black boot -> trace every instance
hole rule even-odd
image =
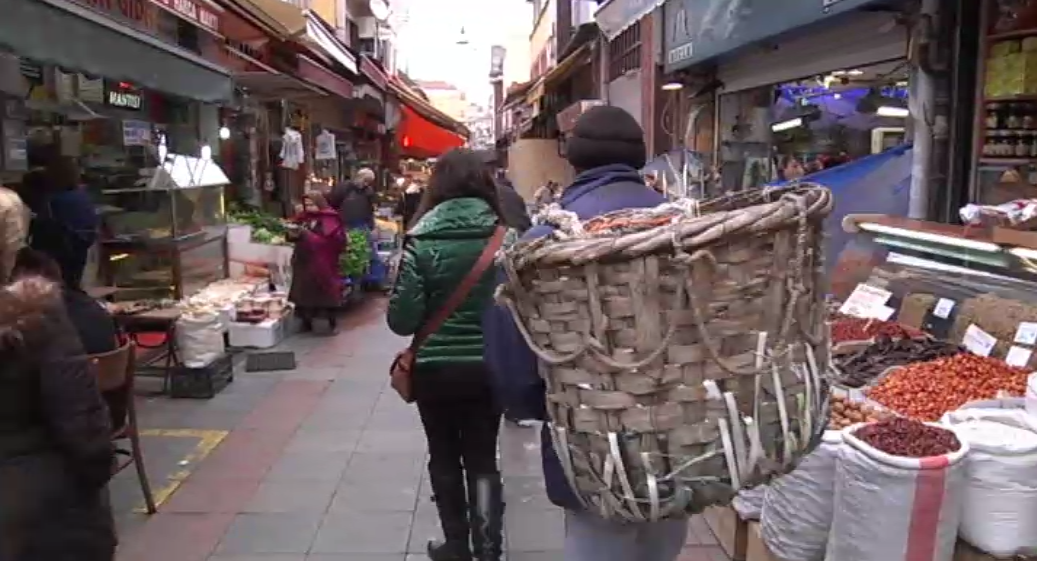
[[[445,538],[444,542],[430,541],[427,546],[428,558],[433,561],[472,561],[472,555],[469,544],[469,528],[464,480],[460,473],[449,475],[430,473],[430,480],[438,513]]]
[[[469,501],[474,561],[500,561],[503,551],[503,517],[504,513],[503,486],[499,473],[487,475],[470,475],[468,481]]]

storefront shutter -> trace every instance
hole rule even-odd
[[[801,79],[835,70],[859,67],[906,57],[908,40],[906,28],[894,23],[894,15],[887,13],[854,13],[851,18],[842,18],[837,22],[822,23],[807,30],[792,33],[786,38],[768,42],[763,46],[751,47],[718,65],[718,77],[724,85],[722,94]]]

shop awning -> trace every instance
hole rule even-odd
[[[664,4],[667,0],[610,0],[598,8],[594,15],[595,20],[605,36],[610,41],[614,39],[624,31],[641,20],[645,16]]]
[[[433,123],[425,118],[412,108],[405,105],[402,109],[402,118],[397,129],[397,141],[401,153],[404,157],[423,158],[437,157],[454,148],[465,146],[465,138],[458,134]]]
[[[328,95],[319,88],[289,75],[278,72],[255,71],[234,73],[234,81],[259,99],[273,100],[284,99],[295,99]]]
[[[226,70],[194,54],[106,18],[89,9],[64,0],[0,0],[0,48],[42,62],[49,63],[89,75],[130,82],[146,88],[195,100],[217,103],[230,101],[233,96],[233,84]]]
[[[239,7],[244,11],[277,32],[285,40],[303,35],[306,31],[306,18],[303,10],[283,0],[225,0],[229,3]]]
[[[590,57],[590,46],[585,44],[569,55],[543,76],[543,87],[549,88],[560,83],[571,75],[577,67],[588,62]]]
[[[307,41],[317,46],[324,52],[354,75],[358,74],[358,64],[355,56],[339,39],[335,37],[334,32],[329,25],[313,12],[307,10],[305,14],[306,22],[306,36]]]
[[[406,108],[414,112],[431,123],[459,135],[463,138],[468,138],[469,130],[462,124],[456,121],[434,107],[398,79],[393,81],[389,82],[390,89]]]

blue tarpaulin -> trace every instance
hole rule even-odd
[[[800,180],[817,183],[828,187],[833,193],[835,205],[825,225],[827,266],[830,272],[841,254],[855,235],[842,230],[842,220],[847,214],[867,213],[904,216],[908,213],[913,154],[912,145],[902,145],[871,156],[806,176]]]

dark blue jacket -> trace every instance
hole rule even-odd
[[[494,375],[494,385],[501,405],[517,418],[546,420],[545,386],[538,373],[537,359],[525,343],[514,324],[509,312],[504,308],[496,306],[488,309],[484,317],[484,351],[486,361]],[[578,175],[572,184],[564,190],[559,202],[563,209],[575,212],[582,221],[616,210],[657,206],[666,200],[663,196],[645,185],[637,170],[628,166],[612,165],[592,169]],[[545,484],[549,499],[556,505],[571,510],[580,510],[580,505],[566,480],[545,424],[541,443]],[[551,226],[538,225],[523,235],[522,240],[535,239],[551,233]]]

